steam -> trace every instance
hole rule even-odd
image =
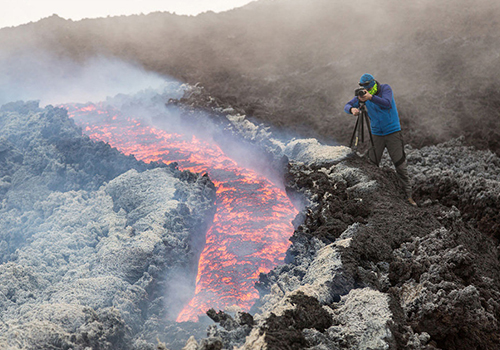
[[[146,71],[138,65],[118,59],[104,56],[94,56],[82,62],[77,62],[68,57],[58,57],[47,51],[30,52],[26,51],[4,58],[0,63],[0,74],[2,78],[0,85],[0,105],[8,102],[20,100],[39,100],[42,105],[76,102],[102,101],[109,96],[114,96],[119,93],[129,94],[148,88],[156,89],[166,84],[166,78],[154,73]]]
[[[126,62],[137,62],[148,70],[192,84],[200,82],[212,95],[237,104],[258,119],[291,131],[303,137],[315,137],[324,142],[347,144],[353,125],[341,108],[351,97],[359,77],[366,72],[372,73],[378,81],[392,85],[406,137],[416,146],[443,141],[481,127],[477,140],[490,140],[490,148],[498,137],[491,131],[500,128],[496,107],[500,100],[496,93],[500,76],[497,67],[500,48],[498,18],[500,11],[500,3],[493,0],[448,0],[440,1],[422,0],[406,3],[390,0],[363,3],[325,0],[298,0],[276,1],[262,0],[223,14],[204,13],[195,17],[177,16],[166,13],[73,22],[54,17],[24,27],[0,31],[0,63],[4,63],[0,70],[7,79],[2,79],[1,102],[19,98],[26,99],[55,89],[63,96],[71,91],[57,84],[52,77],[70,77],[89,70],[98,78],[112,70],[102,72],[87,68],[96,57],[119,57]],[[81,84],[84,94],[100,90],[91,83]],[[142,85],[133,79],[120,82],[121,87]],[[79,62],[76,70],[64,68],[73,62],[62,57],[70,57]],[[45,74],[47,61],[56,62],[49,74]],[[113,79],[104,79],[105,83],[113,86]],[[109,89],[108,95],[123,91]],[[28,68],[29,75],[24,73],[20,66]]]
[[[496,67],[499,58],[498,21],[500,3],[492,0],[449,0],[439,1],[423,0],[403,3],[395,0],[384,0],[376,2],[348,2],[337,0],[308,0],[262,1],[222,14],[204,14],[191,18],[162,14],[96,21],[84,21],[60,28],[69,39],[57,36],[44,44],[49,50],[80,58],[99,52],[105,52],[137,62],[151,70],[193,84],[200,82],[213,95],[236,103],[258,119],[296,132],[305,137],[317,137],[323,141],[347,143],[353,126],[352,121],[345,114],[342,107],[351,97],[359,77],[366,72],[372,73],[378,81],[392,85],[406,136],[417,146],[444,140],[479,127],[489,132],[498,126],[495,106],[500,100],[497,96],[487,96],[497,88],[500,71]],[[72,41],[81,37],[88,49],[75,48]],[[40,35],[34,31],[26,39],[41,40]],[[52,27],[59,28],[61,20],[52,19]],[[488,109],[476,112],[486,104]],[[491,121],[493,126],[485,126]]]

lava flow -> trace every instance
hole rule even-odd
[[[289,244],[289,238],[293,232],[292,220],[297,212],[281,189],[262,176],[251,170],[239,167],[236,162],[226,156],[217,145],[199,139],[193,136],[188,138],[148,126],[130,117],[125,116],[115,109],[101,105],[88,104],[84,106],[68,105],[64,106],[91,138],[104,141],[126,154],[132,154],[138,159],[145,161],[162,161],[166,163],[177,162],[181,170],[189,170],[196,173],[207,172],[216,186],[217,208],[213,224],[206,234],[206,245],[200,256],[194,296],[177,317],[178,322],[197,320],[198,315],[203,314],[210,308],[221,309],[236,306],[247,312],[259,295],[254,286],[260,274],[268,272],[283,260]]]

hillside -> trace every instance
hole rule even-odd
[[[370,72],[381,82],[390,84],[394,90],[407,141],[414,146],[421,147],[464,135],[468,143],[500,153],[498,108],[500,104],[497,83],[500,73],[497,68],[500,45],[498,16],[500,5],[490,0],[426,1],[410,4],[387,0],[365,5],[323,0],[262,0],[234,10],[218,14],[209,12],[193,17],[164,13],[77,21],[68,21],[54,16],[35,23],[0,31],[1,59],[6,66],[21,62],[18,58],[37,52],[48,52],[53,59],[68,57],[81,63],[96,55],[111,56],[138,63],[149,70],[193,84],[199,83],[220,102],[241,108],[247,114],[297,135],[318,137],[322,142],[347,144],[354,123],[341,109],[349,101],[361,73]]]

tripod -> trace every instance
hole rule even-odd
[[[358,145],[359,141],[364,144],[364,124],[366,123],[368,131],[370,138],[371,147],[373,150],[376,164],[378,164],[377,156],[375,150],[373,138],[371,131],[370,122],[366,108],[365,103],[360,101],[359,112],[358,117],[351,139],[350,143],[350,147],[356,152]],[[353,148],[353,142],[355,138],[355,143]],[[369,148],[367,152],[369,152]]]

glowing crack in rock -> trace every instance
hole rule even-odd
[[[121,115],[120,112],[108,106],[88,104],[83,106],[69,105],[64,106],[92,139],[105,141],[126,154],[132,154],[138,159],[145,161],[162,161],[166,163],[177,162],[180,169],[200,173],[207,172],[216,186],[217,208],[213,224],[206,234],[206,245],[200,256],[194,296],[177,317],[177,321],[196,321],[198,316],[205,313],[209,308],[224,309],[236,306],[247,312],[258,297],[258,293],[254,286],[260,273],[266,273],[283,261],[293,230],[292,221],[297,212],[283,191],[264,177],[251,170],[240,167],[232,159],[228,158],[216,144],[201,140],[193,136],[187,138],[182,135],[169,133],[143,124],[137,120]]]

